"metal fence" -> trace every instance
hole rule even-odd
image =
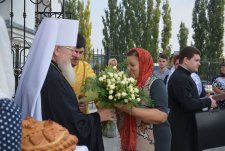
[[[10,7],[9,11],[4,13],[9,15],[9,19],[6,19],[6,24],[8,28],[11,41],[12,52],[13,58],[13,63],[14,71],[16,86],[17,87],[20,75],[21,75],[32,41],[32,37],[29,43],[27,34],[34,36],[37,29],[41,21],[44,17],[63,18],[67,17],[68,15],[70,20],[71,16],[71,13],[65,14],[65,0],[59,0],[57,1],[61,3],[61,10],[58,12],[53,12],[52,9],[52,4],[53,0],[21,0],[20,3],[23,4],[23,13],[21,13],[21,17],[23,21],[23,23],[21,24],[17,24],[14,20],[14,16],[18,8],[17,9],[18,6],[15,7],[16,0],[0,0],[0,6],[4,7],[6,5]],[[95,71],[97,73],[105,67],[107,63],[107,61],[110,57],[109,52],[109,50],[105,51],[101,49],[94,49],[90,51],[90,54],[85,54],[85,55],[84,59],[90,63]],[[30,14],[27,14],[29,6],[26,6],[27,2],[31,2],[30,5],[34,5],[35,11],[35,29],[33,30],[27,28],[27,24],[29,21],[26,17]],[[16,30],[20,30],[21,34],[15,34]]]
[[[119,64],[119,68],[122,70],[125,70],[126,66],[126,57],[124,53],[119,54],[111,53],[111,52],[108,48],[107,50],[99,49],[93,49],[89,52],[91,53],[86,53],[84,57],[84,60],[90,63],[92,67],[96,74],[97,74],[106,67],[110,58],[116,58]]]
[[[223,63],[224,63],[224,59],[212,59],[208,60],[205,60],[201,61],[201,65],[199,69],[199,73],[200,77],[203,82],[203,83],[210,84],[211,84],[214,78],[217,77],[220,73],[220,64]]]
[[[23,24],[19,25],[14,22],[14,15],[17,8],[14,3],[14,2],[18,0],[0,0],[0,6],[10,2],[10,9],[8,13],[10,17],[6,22],[11,40],[13,59],[14,70],[16,85],[17,87],[19,78],[26,60],[27,55],[31,44],[27,39],[27,35],[30,34],[34,35],[43,17],[65,18],[65,0],[59,0],[61,4],[61,11],[57,12],[52,12],[52,0],[20,0],[20,2],[24,4],[23,9],[23,13],[20,15],[23,19]],[[114,54],[109,51],[111,50],[92,49],[89,54],[85,54],[84,59],[88,61],[91,65],[96,73],[98,74],[100,70],[102,70],[107,64],[108,58],[116,58],[119,63],[119,68],[122,70],[126,70],[126,58],[124,53],[118,54]],[[199,74],[202,80],[208,83],[210,83],[215,76],[219,73],[219,64],[225,60],[211,60],[203,61],[199,71]],[[27,8],[30,6],[26,6],[26,1],[30,1],[35,7],[35,30],[31,30],[26,27],[28,21],[27,18]],[[20,36],[14,34],[14,31],[19,29],[23,32]],[[40,10],[40,4],[43,7]],[[71,16],[70,14],[66,16]]]
[[[25,0],[20,0],[21,6],[23,3],[23,8],[19,8],[23,10],[23,13],[21,13],[21,18],[23,18],[23,22],[22,24],[18,24],[14,21],[14,17],[16,12],[19,6],[15,6],[16,1],[14,0],[0,0],[0,5],[2,9],[5,6],[9,6],[8,14],[7,12],[2,12],[8,16],[9,14],[9,18],[6,19],[6,24],[8,28],[11,41],[11,45],[13,58],[13,63],[15,78],[16,86],[18,85],[18,81],[20,76],[22,72],[23,67],[25,63],[28,52],[31,45],[31,43],[27,41],[28,37],[28,34],[31,38],[32,36],[30,35],[34,35],[43,17],[47,17],[64,18],[65,16],[65,0],[63,0],[57,1],[62,4],[61,5],[61,11],[57,12],[51,12],[52,8],[51,3],[52,5],[52,0]],[[26,17],[30,14],[27,14],[29,6],[26,5],[28,1],[30,2],[30,4],[35,6],[35,30],[30,30],[32,29],[27,28],[27,24],[29,21]],[[18,31],[20,32],[18,35]]]

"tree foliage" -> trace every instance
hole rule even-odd
[[[103,26],[104,24],[103,32],[104,38],[102,42],[105,49],[106,50],[115,50],[116,53],[120,52],[119,45],[120,41],[119,37],[120,33],[118,31],[121,27],[121,25],[119,23],[120,18],[122,14],[120,14],[119,9],[117,6],[117,0],[109,0],[108,3],[108,11],[107,9],[105,10],[106,18],[103,18],[102,16]]]
[[[89,61],[90,60],[92,55],[90,54],[92,54],[91,49],[92,45],[91,40],[92,24],[90,21],[90,12],[91,14],[90,7],[90,0],[88,0],[87,3],[87,4],[84,10],[83,17],[83,26],[81,26],[82,29],[80,30],[82,34],[83,34],[86,39],[86,52],[90,52],[88,54],[90,55],[85,55],[86,58],[84,59]]]
[[[193,11],[193,16],[192,25],[194,32],[193,38],[195,47],[199,49],[201,51],[203,59],[204,58],[206,57],[207,46],[206,48],[207,36],[207,29],[208,21],[206,16],[206,12],[207,0],[196,0],[195,3],[195,5]]]
[[[141,47],[146,49],[150,51],[153,57],[153,58],[157,58],[158,53],[159,31],[160,12],[160,8],[161,0],[122,0],[118,5],[116,0],[108,0],[108,9],[105,10],[105,15],[102,19],[104,27],[103,30],[103,46],[105,50],[110,50],[110,52],[116,54],[125,52],[133,47]]]
[[[91,46],[92,48],[91,39],[91,33],[92,25],[90,19],[90,0],[87,0],[87,3],[85,7],[84,5],[84,1],[76,0],[67,0],[66,3],[66,14],[67,18],[76,19],[74,20],[79,20],[79,33],[80,33],[85,37],[86,41],[86,48],[85,53],[90,55],[88,56],[86,56],[85,60],[90,60],[91,54]]]
[[[158,48],[159,38],[159,29],[160,15],[161,11],[160,10],[160,6],[161,0],[156,0],[156,5],[154,10],[153,11],[153,23],[152,32],[151,30],[152,34],[149,36],[153,36],[152,37],[150,48],[150,51],[155,62],[157,61],[158,56],[159,52]]]
[[[207,46],[208,44],[207,51],[207,55],[213,58],[218,58],[222,57],[223,52],[223,48],[224,44],[223,44],[224,26],[224,0],[210,0],[208,6],[207,5],[208,19],[208,26],[209,24],[208,31],[208,41]]]
[[[162,14],[163,22],[163,29],[161,35],[162,39],[161,40],[161,47],[163,51],[163,53],[167,55],[168,57],[171,53],[170,41],[172,34],[171,35],[172,28],[171,13],[171,9],[169,5],[169,1],[167,0],[166,0],[163,5],[163,10]]]
[[[66,8],[65,6],[66,10],[66,18],[76,19],[80,18],[78,16],[78,8],[77,10],[78,5],[77,7],[78,3],[77,0],[67,0],[66,3]]]
[[[193,19],[192,26],[194,30],[194,34],[193,36],[194,42],[194,46],[198,48],[202,53],[202,58],[205,59],[215,59],[221,57],[223,52],[223,43],[224,23],[224,0],[196,0],[195,2],[195,6],[193,12]]]
[[[180,27],[179,34],[177,34],[178,41],[180,46],[180,49],[178,50],[181,50],[185,47],[187,46],[188,36],[189,32],[188,28],[186,28],[184,23],[182,22],[181,21]]]

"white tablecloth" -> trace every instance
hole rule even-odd
[[[88,151],[88,148],[85,146],[76,146],[76,147],[75,151]]]

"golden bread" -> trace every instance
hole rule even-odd
[[[74,151],[77,143],[78,143],[78,140],[76,136],[72,135],[69,134],[68,130],[63,127],[55,122],[49,120],[43,121],[37,121],[29,117],[27,117],[23,122],[23,126],[22,133],[23,131],[22,138],[22,151]]]

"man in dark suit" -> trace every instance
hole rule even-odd
[[[211,108],[216,108],[216,101],[210,96],[206,98],[200,98],[198,94],[197,88],[195,83],[191,77],[191,73],[197,72],[200,65],[200,52],[198,49],[191,47],[187,47],[180,51],[179,58],[180,65],[174,72],[169,80],[168,84],[168,88],[169,106],[171,110],[169,116],[169,121],[171,125],[172,137],[171,147],[171,151],[198,151],[197,142],[195,120],[195,112],[199,111],[206,107]]]

